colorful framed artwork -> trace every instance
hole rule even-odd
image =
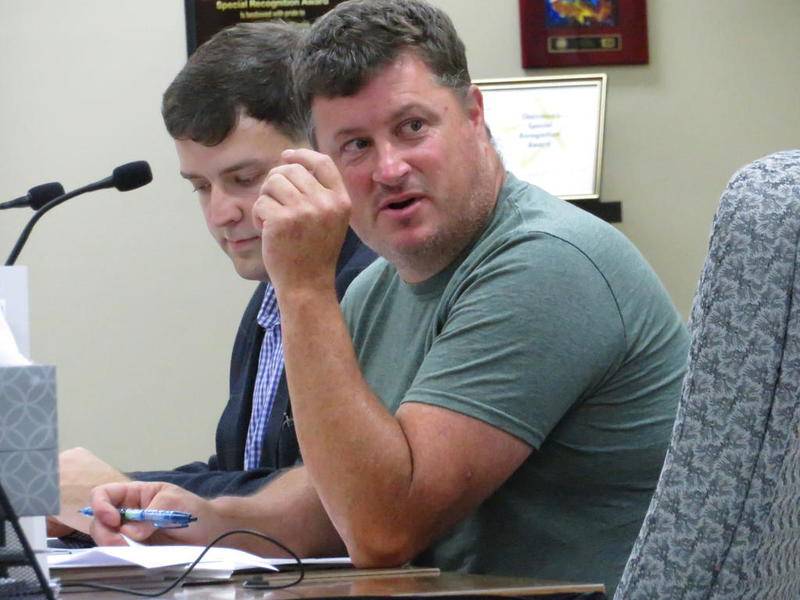
[[[196,48],[222,29],[240,22],[252,22],[278,20],[309,24],[344,0],[184,0],[186,17],[187,51],[190,56]]]
[[[534,184],[565,200],[599,200],[605,113],[606,74],[589,75],[477,80],[483,96],[486,122],[507,169],[522,179]]]
[[[649,61],[647,34],[646,0],[519,0],[522,55],[522,67],[528,68],[628,64],[645,64]]]

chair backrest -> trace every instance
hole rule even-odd
[[[798,270],[798,241],[800,237],[800,149],[773,154],[748,165],[734,175],[723,194],[714,221],[709,250],[694,301],[689,326],[692,338],[689,361],[671,442],[654,496],[614,598],[620,600],[664,598],[729,600],[762,598],[771,600],[800,599],[800,274]]]

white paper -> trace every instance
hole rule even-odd
[[[29,323],[28,290],[28,279],[27,266],[0,266],[0,311],[3,315],[8,327],[13,333],[15,344],[23,356],[30,359],[31,355]]]
[[[32,363],[21,354],[17,345],[13,334],[7,322],[3,311],[0,309],[0,366],[27,366]]]
[[[195,560],[203,550],[203,546],[165,546],[134,544],[127,546],[99,546],[94,548],[71,550],[56,550],[48,553],[48,564],[51,569],[70,569],[137,566],[149,569],[187,565]],[[292,558],[264,558],[240,550],[221,547],[212,547],[205,555],[197,567],[206,570],[234,571],[244,569],[260,568],[271,571],[279,571],[278,566],[296,563]],[[335,565],[346,567],[351,565],[350,558],[333,558],[303,559],[304,564]]]
[[[48,564],[51,569],[137,566],[152,569],[189,564],[195,561],[204,548],[200,546],[100,546],[93,548],[48,554]],[[269,560],[242,551],[228,548],[213,547],[204,556],[199,564],[216,563],[215,567],[223,562],[226,566],[222,568],[238,569],[255,567],[278,571]]]

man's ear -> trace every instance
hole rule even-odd
[[[472,84],[468,89],[465,97],[463,101],[465,111],[469,119],[476,128],[482,129],[485,127],[483,98],[481,90],[476,85]]]

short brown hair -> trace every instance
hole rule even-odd
[[[403,51],[411,51],[424,61],[442,85],[452,88],[460,97],[464,98],[471,83],[464,46],[448,16],[442,11],[421,0],[350,0],[339,5],[314,23],[308,33],[294,63],[298,102],[301,112],[308,117],[313,99],[318,96],[331,98],[354,95],[381,69],[397,58]]]
[[[162,104],[162,115],[168,131],[174,139],[189,139],[207,146],[214,146],[223,141],[237,125],[239,117],[243,113],[258,120],[268,122],[292,140],[299,141],[305,139],[305,120],[299,113],[295,100],[291,63],[302,39],[303,31],[300,26],[281,22],[243,23],[222,30],[198,48],[164,93]]]

